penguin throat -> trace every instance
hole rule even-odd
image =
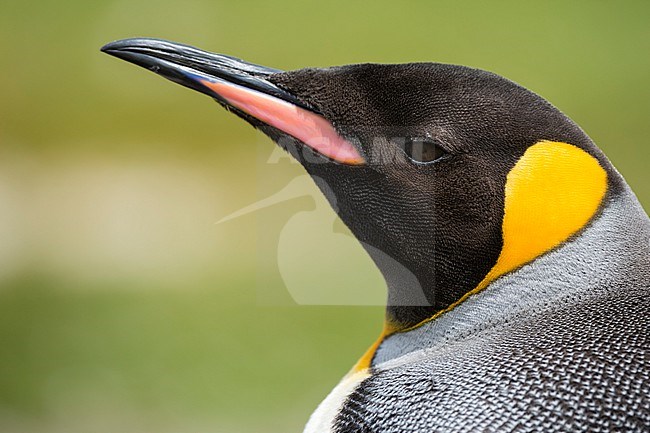
[[[580,148],[570,144],[545,140],[530,146],[507,175],[504,191],[504,215],[502,223],[503,246],[495,264],[478,285],[446,308],[410,327],[404,327],[394,323],[386,322],[382,334],[353,368],[356,372],[370,367],[375,353],[384,339],[393,334],[412,331],[450,311],[473,295],[484,289],[495,280],[533,261],[538,257],[561,245],[588,225],[600,208],[607,191],[607,173],[595,158]]]

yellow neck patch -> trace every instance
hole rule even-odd
[[[497,262],[485,277],[471,293],[480,290],[499,277],[525,264],[562,243],[585,226],[596,213],[605,195],[607,188],[607,175],[596,159],[581,149],[570,144],[560,142],[542,141],[530,147],[508,174],[505,189],[505,203],[502,229],[503,237],[503,247]]]
[[[497,278],[520,267],[559,245],[587,225],[598,210],[607,190],[607,174],[595,158],[576,146],[562,142],[542,141],[530,146],[508,174],[505,189],[504,217],[502,225],[503,247],[495,265],[478,285],[444,310],[412,327],[399,330],[387,323],[380,337],[359,361],[353,370],[358,371],[369,367],[375,352],[383,339],[394,333],[409,331],[435,319],[486,287]]]

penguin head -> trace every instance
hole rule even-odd
[[[109,43],[103,51],[140,65],[181,84],[211,96],[287,149],[305,168],[337,210],[340,217],[367,249],[388,282],[387,318],[392,330],[408,330],[465,298],[494,279],[526,263],[580,231],[597,212],[612,177],[609,162],[576,124],[539,96],[498,75],[467,67],[434,63],[388,65],[362,64],[328,68],[313,68],[283,72],[162,40],[134,39]]]

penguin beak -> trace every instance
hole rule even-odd
[[[296,139],[318,153],[339,163],[351,165],[365,164],[365,160],[355,146],[341,136],[327,119],[292,94],[270,82],[268,78],[284,71],[248,63],[234,57],[202,51],[193,47],[162,40],[143,38],[118,40],[102,47],[101,51],[148,69],[172,81],[210,96],[227,107],[243,113]]]

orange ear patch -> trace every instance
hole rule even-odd
[[[521,266],[559,245],[587,225],[599,208],[607,189],[607,175],[596,159],[578,147],[562,142],[541,141],[528,149],[509,173],[505,187],[505,204],[502,228],[503,238],[503,247],[497,262],[481,282],[472,292],[480,290],[500,276]]]

